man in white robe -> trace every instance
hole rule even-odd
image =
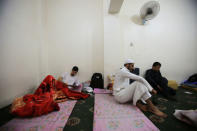
[[[133,101],[133,105],[135,105],[139,108],[144,111],[149,111],[157,115],[162,117],[166,117],[167,115],[162,112],[156,107],[153,104],[150,99],[151,97],[150,91],[152,94],[156,94],[157,93],[143,77],[139,76],[136,75],[130,72],[130,70],[134,69],[134,61],[130,59],[129,59],[124,63],[124,67],[115,74],[115,79],[113,89],[113,93],[115,100],[119,102],[120,103],[125,103],[131,101]],[[130,79],[135,80],[132,84],[128,84]],[[142,105],[140,101],[144,101],[148,104],[146,105]]]
[[[66,72],[61,75],[62,76],[58,78],[58,80],[63,82],[63,83],[67,84],[69,89],[74,89],[80,86],[80,83],[77,76],[78,71],[78,67],[76,66],[75,66],[71,69],[73,70],[69,73]]]

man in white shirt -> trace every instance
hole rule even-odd
[[[78,70],[79,70],[77,66],[74,66],[72,69],[71,73],[66,73],[68,72],[63,73],[61,77],[60,76],[58,80],[63,82],[63,83],[67,84],[69,89],[73,89],[79,87],[80,85],[80,83],[77,76]]]
[[[131,101],[133,101],[133,105],[135,105],[139,108],[144,111],[148,111],[153,113],[159,116],[163,117],[167,117],[167,115],[159,110],[158,108],[154,106],[150,99],[151,97],[150,91],[152,94],[156,94],[157,93],[143,77],[135,75],[129,71],[134,69],[134,61],[130,59],[129,59],[124,63],[124,67],[119,71],[115,74],[115,79],[113,89],[113,93],[115,100],[119,102],[120,103],[125,103]],[[129,84],[130,79],[135,80],[132,84]],[[148,104],[146,105],[141,104],[141,101],[144,101]]]

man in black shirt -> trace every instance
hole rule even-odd
[[[158,62],[154,62],[152,68],[152,69],[147,70],[145,76],[145,78],[154,89],[158,91],[158,93],[162,94],[165,97],[175,99],[172,97],[171,96],[176,94],[175,90],[171,89],[173,88],[168,87],[168,80],[161,75],[160,70],[161,64]]]

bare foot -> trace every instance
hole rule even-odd
[[[165,118],[167,117],[167,115],[159,110],[157,107],[151,107],[153,108],[148,108],[148,112],[149,111],[158,116]]]
[[[136,106],[141,110],[145,112],[148,111],[147,105],[143,105],[139,103],[136,103]]]

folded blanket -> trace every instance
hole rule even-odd
[[[104,89],[94,88],[94,93],[97,94],[111,94],[112,92],[112,90]]]

